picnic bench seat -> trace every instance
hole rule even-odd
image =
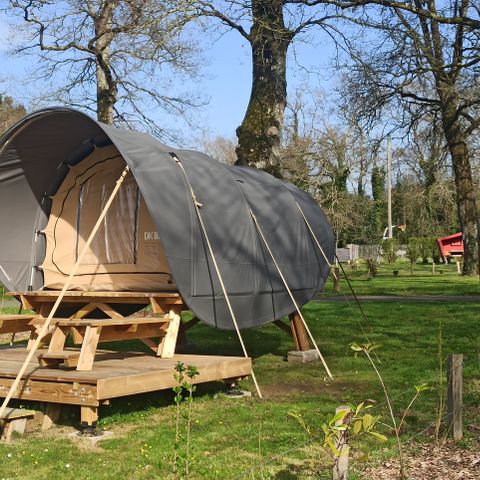
[[[83,371],[92,369],[98,343],[137,339],[143,342],[158,356],[170,359],[174,354],[180,323],[180,315],[183,308],[183,301],[179,293],[165,292],[91,292],[67,291],[63,297],[62,304],[67,305],[74,310],[69,318],[53,317],[49,324],[49,334],[45,338],[49,349],[38,357],[40,366],[49,368],[62,366]],[[18,321],[23,323],[15,326],[11,319],[12,333],[18,327],[31,329],[30,345],[35,341],[51,310],[60,293],[56,291],[38,291],[36,292],[14,292],[10,294],[20,300],[24,308],[30,308],[36,311],[36,315],[22,316]],[[148,316],[123,316],[120,306],[127,304],[143,307],[150,306],[153,313]],[[74,345],[81,345],[80,351],[64,350],[68,336],[72,339]],[[100,311],[105,318],[95,318]]]
[[[32,315],[0,315],[0,334],[26,332],[34,330],[36,328],[36,324],[33,322],[40,316],[34,314]]]

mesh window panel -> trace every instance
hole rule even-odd
[[[82,265],[113,264],[135,264],[137,260],[137,243],[138,215],[140,195],[138,187],[133,177],[129,175],[124,181],[98,231],[82,261]],[[82,184],[79,194],[77,221],[77,230],[78,234],[76,250],[77,258],[110,196],[114,187],[111,183],[111,174],[105,176],[100,172],[90,178]]]

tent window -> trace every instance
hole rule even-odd
[[[104,220],[82,262],[83,265],[114,264],[136,264],[137,260],[138,240],[138,223],[140,200],[140,195],[138,187],[133,177],[129,175],[125,180],[115,198]],[[77,259],[101,212],[105,206],[115,186],[104,180],[100,174],[98,179],[96,174],[89,178],[81,185],[77,209],[77,232],[76,253]],[[106,180],[111,180],[110,174]]]

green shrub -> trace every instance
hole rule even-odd
[[[368,278],[371,278],[377,275],[378,271],[378,264],[375,258],[367,258],[365,259],[368,271]]]
[[[407,244],[406,255],[410,262],[411,266],[411,275],[413,275],[413,264],[416,263],[416,262],[420,255],[421,247],[421,239],[420,239],[416,237],[410,237]]]
[[[382,255],[389,264],[394,264],[397,259],[397,253],[399,246],[399,242],[396,238],[387,239],[383,240],[382,245],[382,251],[383,251]]]

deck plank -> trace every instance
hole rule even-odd
[[[206,355],[178,355],[164,359],[140,352],[115,352],[107,350],[98,350],[92,371],[80,371],[57,368],[39,368],[37,357],[39,353],[47,353],[44,349],[36,353],[25,373],[23,390],[29,393],[15,397],[77,405],[81,404],[82,388],[85,392],[86,404],[96,405],[103,400],[172,388],[175,384],[173,375],[176,363],[180,361],[187,365],[193,365],[200,371],[194,382],[199,383],[248,376],[251,372],[251,362],[250,358]],[[1,347],[0,352],[0,397],[6,393],[6,388],[14,379],[27,355],[26,349],[22,347]],[[80,350],[71,348],[65,350],[75,352]]]

